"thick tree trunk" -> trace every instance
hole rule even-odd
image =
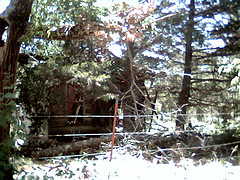
[[[18,60],[21,43],[19,39],[24,33],[29,17],[31,10],[33,0],[16,0],[11,2],[9,6],[0,16],[0,98],[2,98],[5,94],[13,92],[13,86],[15,81],[17,64]],[[1,117],[1,121],[2,126],[0,126],[0,147],[1,151],[4,155],[4,157],[1,157],[0,161],[8,165],[8,158],[10,154],[5,150],[9,148],[6,142],[9,137],[10,126],[9,111],[5,109],[7,108],[6,104],[7,104],[12,100],[11,96],[1,99],[0,108],[0,112],[2,112]],[[13,179],[10,169],[3,168],[0,166],[1,175],[0,178],[7,179]],[[7,39],[5,43],[2,37],[7,27]]]
[[[11,10],[5,11],[0,15],[0,34],[1,40],[0,53],[0,97],[9,92],[11,93],[13,90],[13,88],[5,88],[8,87],[12,87],[15,81],[16,71],[19,54],[21,43],[19,39],[24,33],[28,20],[31,9],[32,3],[33,0],[19,0],[14,2],[14,4],[11,3],[9,7],[15,9]],[[7,132],[0,127],[1,136],[0,137],[0,143],[3,138],[7,138],[9,136],[8,129],[10,128],[6,128]],[[2,40],[4,31],[8,26],[7,41]],[[3,103],[7,103],[12,99],[5,98]]]
[[[182,129],[183,130],[186,123],[185,118],[186,117],[185,114],[187,113],[187,109],[189,101],[191,85],[191,79],[192,59],[192,47],[193,37],[192,39],[194,27],[194,22],[193,17],[194,19],[195,5],[195,0],[191,0],[190,6],[189,19],[187,24],[186,41],[185,63],[184,66],[184,76],[181,90],[179,96],[178,101],[178,105],[181,109],[179,112],[179,114],[176,121],[176,128]]]

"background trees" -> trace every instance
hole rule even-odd
[[[225,49],[224,44],[217,38],[214,28],[220,24],[224,27],[228,21],[224,10],[220,12],[220,9],[224,9],[226,2],[209,2],[191,1],[190,6],[182,4],[184,8],[178,10],[178,14],[169,19],[176,20],[172,23],[160,22],[159,25],[170,35],[174,38],[169,45],[165,45],[168,49],[172,48],[170,52],[172,57],[173,54],[178,53],[178,56],[175,57],[175,68],[178,61],[178,71],[170,70],[180,79],[182,79],[182,84],[177,85],[177,89],[181,88],[181,90],[173,91],[172,96],[179,99],[178,104],[175,109],[179,108],[181,109],[180,113],[191,112],[197,111],[198,113],[207,112],[206,107],[213,112],[215,111],[224,113],[231,111],[229,105],[233,103],[229,98],[224,99],[229,93],[228,91],[230,79],[229,78],[218,73],[218,69],[223,59],[220,58],[220,53],[215,52],[221,49]],[[228,6],[234,6],[237,10],[236,2],[232,1]],[[188,120],[183,116],[178,116],[182,122]],[[190,16],[193,12],[192,18],[185,18]],[[189,48],[184,49],[184,45]],[[185,93],[181,93],[181,91],[185,91]],[[178,106],[185,106],[182,108]],[[177,29],[176,33],[173,32]],[[234,15],[237,12],[233,12]],[[172,28],[166,28],[168,26]],[[191,61],[187,61],[188,58]]]
[[[48,0],[44,1],[34,1],[32,13],[27,24],[32,2],[26,1],[17,1],[20,6],[10,13],[2,13],[0,19],[0,29],[1,37],[8,26],[8,35],[6,43],[1,39],[0,80],[1,101],[5,104],[9,102],[9,96],[5,96],[10,90],[15,79],[16,72],[18,68],[17,86],[21,91],[18,103],[24,105],[30,115],[48,115],[50,106],[58,101],[60,97],[53,93],[52,89],[60,85],[71,86],[75,94],[75,103],[77,107],[84,98],[91,98],[95,99],[102,98],[110,99],[120,94],[121,106],[125,114],[135,114],[138,118],[125,120],[125,127],[130,127],[129,130],[139,130],[150,128],[149,119],[143,118],[139,115],[147,114],[177,112],[176,126],[184,129],[187,123],[189,127],[193,126],[184,114],[191,113],[206,113],[210,112],[231,113],[239,112],[239,3],[235,1],[203,1],[191,0],[190,4],[179,2],[164,1],[151,3],[147,1],[141,1],[133,6],[125,2],[116,3],[110,7],[99,6],[95,1],[71,1],[61,0],[55,1]],[[9,136],[9,122],[6,127],[1,127],[2,140]],[[20,56],[18,54],[21,43],[23,41]],[[230,117],[222,116],[226,123]],[[17,68],[18,56],[19,56],[19,65]],[[19,22],[18,17],[22,17]]]
[[[101,97],[110,93],[120,94],[125,114],[147,114],[156,112],[155,103],[162,104],[162,112],[173,112],[178,111],[179,115],[176,121],[176,125],[183,129],[187,120],[183,115],[189,112],[203,113],[209,112],[209,106],[212,112],[230,112],[233,101],[227,96],[232,96],[228,90],[234,75],[227,75],[222,56],[232,59],[238,52],[229,46],[237,47],[237,41],[232,40],[237,38],[239,29],[237,23],[238,14],[234,11],[225,10],[226,2],[191,1],[190,5],[180,2],[173,3],[166,1],[162,1],[154,4],[143,2],[133,7],[125,3],[120,3],[110,8],[97,7],[92,0],[78,4],[72,1],[65,3],[61,1],[55,2],[48,1],[35,5],[34,16],[32,16],[30,29],[37,29],[37,31],[29,31],[26,37],[32,37],[33,39],[24,38],[24,54],[28,53],[32,59],[36,56],[41,57],[34,65],[24,65],[21,72],[22,82],[18,85],[22,90],[20,101],[25,102],[25,92],[38,94],[38,88],[34,88],[35,85],[48,85],[42,98],[34,101],[43,105],[34,105],[34,103],[25,103],[29,110],[37,109],[41,112],[45,107],[44,114],[48,113],[46,107],[50,105],[49,95],[51,87],[62,83],[75,84],[75,90],[84,96]],[[144,119],[139,118],[134,126],[146,126]],[[226,4],[231,9],[237,9],[237,3],[233,1]],[[45,69],[49,69],[43,78],[37,81],[39,75],[43,73]],[[230,38],[226,29],[232,29]],[[35,78],[33,73],[26,73],[30,70],[37,73]],[[224,37],[224,41],[220,41],[219,37]],[[238,76],[233,80],[236,84]],[[30,86],[24,86],[28,82]],[[35,107],[29,108],[30,104]],[[104,19],[108,14],[108,19]],[[42,103],[44,98],[46,102]],[[41,108],[38,106],[46,106]]]

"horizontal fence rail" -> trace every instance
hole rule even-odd
[[[220,113],[202,114],[168,114],[162,113],[164,114],[148,115],[149,114],[143,115],[117,115],[118,118],[122,118],[121,117],[125,118],[129,118],[146,117],[164,117],[181,116],[187,116],[189,117],[194,116],[198,116],[205,115],[203,116],[220,115],[229,115],[240,116],[240,113]],[[114,115],[51,115],[47,116],[30,116],[30,118],[62,118],[67,117],[88,118],[114,118]]]
[[[119,135],[125,136],[128,135],[153,135],[151,136],[167,133],[165,132],[177,133],[186,133],[196,132],[198,133],[203,131],[199,130],[177,130],[173,131],[165,130],[158,130],[157,134],[156,132],[118,132],[114,134]],[[33,135],[30,137],[37,137],[35,138],[42,137],[47,137],[45,136],[52,137],[80,137],[97,136],[105,136],[112,135],[112,133],[83,133],[85,134],[77,133],[73,133],[71,134],[64,134],[46,135]],[[221,131],[226,130],[225,128],[216,128],[215,130]],[[240,129],[238,128],[231,128],[231,130],[235,130],[236,131]]]
[[[160,148],[157,150],[151,150],[148,152],[153,153],[168,151],[172,151],[177,152],[175,151],[190,150],[204,149],[213,148],[218,148],[226,146],[236,145],[240,144],[240,141],[236,141],[234,142],[219,144],[204,146],[199,146],[187,147],[171,148]],[[38,159],[48,159],[52,158],[56,159],[72,157],[73,158],[85,157],[92,156],[102,155],[106,155],[106,153],[97,153],[93,154],[88,154],[72,155],[55,156],[51,157],[42,157]],[[228,158],[229,159],[228,155],[227,157],[222,157],[218,159]],[[230,156],[232,157],[239,158],[239,156]],[[116,147],[115,148],[116,150]]]

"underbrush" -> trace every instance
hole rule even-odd
[[[18,169],[18,173],[13,178],[18,179],[92,179],[96,180],[109,179],[167,179],[239,179],[240,175],[240,166],[233,166],[239,164],[238,147],[239,142],[234,141],[227,144],[220,143],[216,146],[217,141],[210,136],[192,132],[186,133],[164,134],[130,134],[123,137],[115,145],[113,153],[113,158],[111,162],[109,161],[110,155],[110,143],[102,143],[98,150],[90,148],[78,155],[60,156],[48,158],[43,158],[39,160],[28,158],[19,159],[14,161],[17,165]]]

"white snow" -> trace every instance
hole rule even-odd
[[[52,177],[54,179],[80,179],[103,180],[109,179],[114,180],[157,180],[161,179],[168,180],[201,180],[205,179],[218,180],[238,180],[240,176],[240,166],[233,166],[229,163],[223,164],[217,161],[215,161],[201,165],[195,166],[193,160],[189,159],[184,159],[177,164],[172,161],[167,164],[157,164],[157,160],[152,162],[146,161],[140,153],[138,157],[129,155],[131,154],[125,149],[115,149],[113,153],[113,158],[111,162],[109,162],[109,153],[97,157],[97,160],[90,160],[82,158],[59,160],[53,160],[53,162],[41,165],[33,164],[25,165],[18,168],[24,170],[20,174],[16,174],[14,178],[17,179],[23,179],[24,175],[34,179],[38,177],[41,179],[48,177]],[[57,166],[62,165],[61,168]]]

